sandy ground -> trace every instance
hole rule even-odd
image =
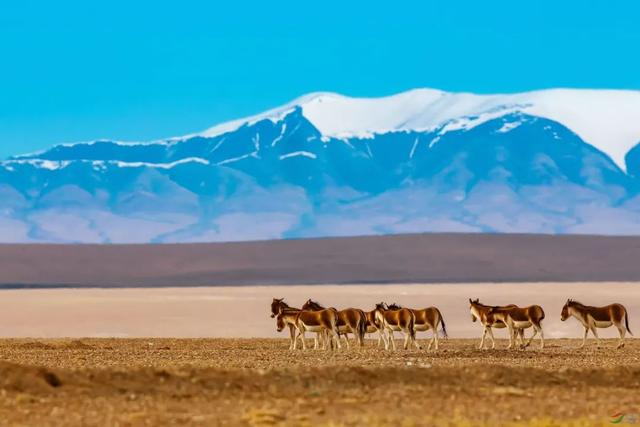
[[[481,333],[478,324],[470,321],[468,298],[473,297],[489,304],[515,303],[521,305],[540,304],[547,314],[543,324],[547,338],[580,337],[583,329],[573,318],[563,323],[559,320],[561,307],[569,296],[590,305],[602,305],[619,301],[628,307],[631,331],[640,331],[640,283],[596,283],[428,284],[378,285],[265,286],[172,288],[5,290],[0,291],[0,336],[8,337],[283,337],[275,331],[275,321],[269,317],[269,307],[272,297],[284,297],[292,306],[299,306],[308,298],[314,298],[324,304],[342,308],[352,306],[370,310],[377,301],[395,302],[414,308],[435,305],[442,310],[450,336],[454,338],[476,337]],[[612,328],[601,332],[603,337],[613,337],[617,332]],[[506,332],[498,331],[497,336],[506,336]],[[228,316],[230,310],[234,315]]]
[[[576,349],[577,340],[549,340],[545,349],[506,350],[504,340],[496,350],[476,350],[477,340],[446,340],[438,353],[417,350],[389,352],[377,349],[373,341],[368,341],[364,348],[336,351],[289,351],[287,340],[277,339],[4,339],[0,340],[0,425],[135,426],[139,425],[324,426],[606,426],[623,415],[623,424],[638,420],[640,412],[640,342],[630,339],[624,349],[614,350],[615,341],[607,340],[598,349],[591,343],[586,349]]]
[[[598,349],[592,340],[586,349],[577,349],[580,340],[562,338],[581,336],[581,328],[575,320],[559,321],[560,308],[568,296],[592,305],[621,301],[629,310],[631,331],[640,330],[640,292],[637,283],[382,285],[269,286],[197,288],[0,290],[0,336],[29,338],[0,338],[0,425],[136,426],[141,425],[324,426],[605,426],[623,416],[623,424],[640,423],[640,340],[629,339],[624,349],[614,350],[615,340],[605,340]],[[414,307],[437,305],[443,312],[451,339],[442,342],[439,353],[416,350],[389,352],[376,348],[374,340],[368,340],[365,347],[338,351],[288,351],[288,342],[275,331],[274,319],[269,317],[269,304],[273,296],[286,298],[293,305],[301,305],[309,296],[328,305],[370,308],[377,301],[396,302]],[[469,296],[494,304],[541,304],[548,314],[543,323],[548,346],[541,352],[536,342],[527,350],[506,350],[505,339],[499,340],[497,350],[477,351],[479,325],[471,322],[468,310]],[[600,336],[613,338],[615,330],[607,329]],[[423,345],[430,334],[418,333]],[[505,330],[495,334],[505,338]]]

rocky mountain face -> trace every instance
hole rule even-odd
[[[326,94],[312,95],[265,114],[216,127],[200,134],[148,143],[126,143],[104,140],[56,146],[40,153],[17,156],[0,162],[0,240],[4,242],[167,242],[224,241],[448,231],[530,233],[640,234],[640,95],[634,91],[623,95],[638,100],[638,125],[632,124],[622,132],[615,121],[573,113],[571,96],[529,94],[529,99],[521,99],[449,97],[447,93],[430,91],[366,101]],[[608,99],[612,96],[606,91],[593,99]],[[606,138],[606,126],[611,126],[611,140]]]

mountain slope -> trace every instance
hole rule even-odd
[[[321,93],[306,95],[284,106],[267,112],[261,115],[224,124],[205,131],[202,135],[211,136],[231,130],[245,123],[267,118],[277,121],[288,112],[297,107],[303,110],[305,116],[324,136],[342,138],[363,137],[395,131],[422,131],[440,128],[451,129],[468,128],[511,112],[519,112],[544,118],[561,123],[578,135],[585,141],[606,153],[624,170],[624,155],[634,146],[640,142],[640,91],[556,89],[506,95],[479,95],[467,93],[449,93],[431,89],[418,89],[383,98],[352,98],[330,93]]]
[[[640,234],[640,120],[640,96],[639,92],[554,90],[511,95],[451,94],[433,90],[418,90],[380,99],[355,99],[333,94],[312,94],[261,115],[221,125],[199,134],[148,143],[104,141],[59,145],[43,152],[15,157],[0,163],[0,240],[7,242],[170,242],[243,240],[439,231]]]

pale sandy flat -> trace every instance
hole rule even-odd
[[[95,289],[0,290],[0,336],[5,337],[241,337],[284,337],[275,331],[275,322],[269,315],[269,307],[272,297],[284,297],[292,306],[299,306],[308,298],[314,298],[324,304],[342,308],[352,306],[370,310],[377,301],[394,302],[415,308],[436,305],[442,310],[450,337],[458,338],[476,337],[480,334],[479,324],[471,322],[468,307],[468,298],[473,297],[489,304],[515,303],[521,305],[540,304],[547,314],[543,324],[546,336],[550,338],[579,337],[583,328],[573,319],[563,322],[559,320],[561,308],[567,298],[571,297],[590,305],[602,305],[619,301],[629,309],[631,330],[640,334],[640,283],[602,283],[429,284],[279,286]],[[617,332],[612,328],[601,331],[602,337],[613,337]],[[498,331],[498,336],[506,337],[506,332]]]

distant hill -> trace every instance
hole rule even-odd
[[[0,245],[0,288],[79,286],[129,287],[138,286],[198,286],[276,284],[454,282],[603,281],[640,281],[640,237],[567,236],[500,234],[416,234],[408,235],[204,244],[126,245]]]

